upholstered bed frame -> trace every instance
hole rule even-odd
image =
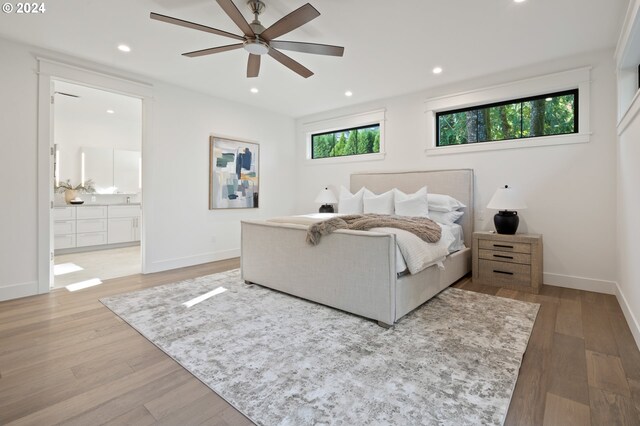
[[[396,188],[410,194],[427,185],[429,193],[449,194],[467,205],[461,223],[467,248],[449,255],[444,263],[445,270],[433,266],[415,275],[396,276],[396,248],[395,235],[375,232],[340,230],[324,237],[318,246],[310,246],[305,241],[307,226],[263,221],[242,221],[241,268],[244,280],[378,321],[380,325],[389,326],[468,273],[471,268],[471,245],[474,219],[473,210],[473,169],[388,173],[365,173],[352,175],[350,186],[353,192],[365,186],[377,194]]]

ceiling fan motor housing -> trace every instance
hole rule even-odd
[[[257,55],[263,55],[269,52],[269,44],[263,41],[258,38],[247,39],[247,40],[243,42],[243,46],[245,50],[252,54]]]

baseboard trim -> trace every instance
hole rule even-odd
[[[226,250],[176,258],[147,262],[146,270],[142,273],[152,273],[202,264],[217,261],[238,257],[240,256],[240,248],[236,249]]]
[[[638,347],[640,350],[640,323],[631,310],[626,298],[620,287],[618,283],[616,283],[616,295],[618,302],[621,307],[627,323]]]
[[[6,286],[0,287],[0,301],[10,300],[39,294],[38,293],[38,281],[30,281],[32,282],[19,283]]]
[[[600,280],[588,278],[556,274],[548,273],[544,273],[544,284],[554,286],[574,289],[594,292],[615,295],[617,294],[617,283],[612,281]]]

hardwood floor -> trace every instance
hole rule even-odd
[[[49,294],[0,303],[0,424],[53,424],[86,425],[90,424],[245,425],[252,424],[227,403],[102,305],[98,298],[214,273],[239,267],[238,258],[199,266],[150,275],[137,275],[105,281],[102,285],[72,293],[62,288]],[[613,296],[547,286],[537,295],[475,284],[466,277],[454,287],[542,304],[527,350],[506,420],[506,425],[640,425],[640,355],[620,308]]]
[[[640,391],[638,387],[640,372],[640,354],[615,296],[543,285],[539,295],[475,284],[469,279],[464,279],[453,286],[460,288],[514,299],[539,303],[540,309],[523,361],[506,420],[504,425],[640,425]]]

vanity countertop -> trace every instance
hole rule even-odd
[[[138,202],[126,203],[86,203],[86,202],[82,204],[57,204],[53,207],[55,208],[78,207],[85,207],[106,206],[139,206],[142,204]]]

